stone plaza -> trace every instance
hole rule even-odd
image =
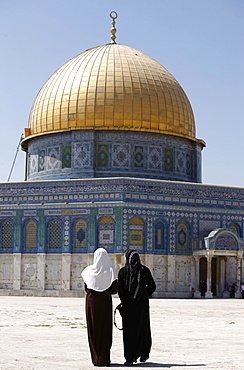
[[[244,356],[243,348],[244,344],[243,335],[244,331],[243,300],[239,299],[150,299],[151,324],[153,343],[150,358],[146,364],[137,363],[133,367],[140,368],[153,368],[179,370],[215,370],[219,369],[230,370],[243,370]],[[17,369],[22,370],[76,370],[93,369],[87,340],[85,310],[85,298],[37,297],[0,296],[0,326],[1,330],[0,343],[1,352],[0,361],[0,370],[7,370]],[[113,344],[111,352],[111,369],[120,368],[127,369],[124,365],[122,332],[114,327],[113,334]],[[114,308],[119,303],[119,298],[113,298]]]

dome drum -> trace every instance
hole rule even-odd
[[[77,130],[70,132],[40,136],[30,141],[28,149],[28,180],[74,179],[81,178],[98,177],[131,177],[196,182],[201,182],[201,144],[183,138],[166,135],[140,132],[112,131]]]
[[[127,46],[115,44],[108,44],[87,50],[70,60],[58,69],[47,81],[38,93],[30,113],[28,128],[25,129],[25,136],[22,140],[22,149],[27,152],[27,180],[39,180],[94,177],[113,177],[124,176],[197,182],[201,182],[201,151],[205,143],[195,137],[195,122],[191,105],[185,93],[175,78],[160,64],[142,52]]]

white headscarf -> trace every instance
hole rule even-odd
[[[113,282],[113,281],[117,280],[117,273],[113,263],[108,255],[107,251],[103,248],[98,248],[94,253],[94,260],[93,264],[85,268],[81,274],[82,277],[88,289],[91,289],[100,292],[102,292],[109,288]]]

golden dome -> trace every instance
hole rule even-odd
[[[25,137],[22,143],[34,137],[45,134],[63,132],[74,130],[115,130],[152,132],[183,137],[200,142],[204,145],[202,141],[195,138],[195,125],[193,113],[189,100],[181,87],[174,77],[160,64],[145,54],[131,47],[112,43],[87,50],[67,62],[56,71],[43,86],[37,95],[30,114],[28,128],[25,132]]]

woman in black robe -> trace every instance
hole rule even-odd
[[[149,306],[149,298],[156,288],[156,286],[150,271],[147,267],[141,264],[138,252],[130,249],[126,254],[126,265],[120,269],[118,276],[118,293],[123,305],[123,316],[122,314],[123,330],[124,356],[126,361],[124,365],[131,366],[139,358],[141,362],[145,362],[149,357],[152,341],[151,336]]]
[[[86,268],[82,273],[85,284],[86,296],[86,315],[88,339],[93,366],[110,366],[110,352],[112,344],[112,294],[116,294],[118,286],[117,279],[117,274],[113,264],[105,249],[99,247],[94,254],[94,263]]]

